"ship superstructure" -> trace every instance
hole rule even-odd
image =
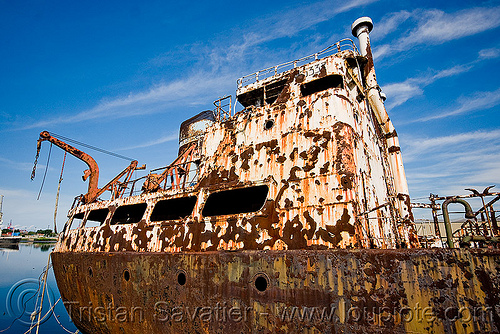
[[[443,313],[449,308],[480,306],[492,308],[499,304],[487,289],[498,289],[498,250],[473,251],[442,249],[422,249],[415,228],[397,134],[387,114],[375,75],[368,34],[373,26],[369,18],[361,18],[352,25],[353,34],[360,39],[360,51],[351,40],[345,39],[316,54],[254,73],[238,80],[237,99],[245,109],[233,115],[227,98],[218,99],[215,111],[205,111],[184,122],[180,130],[179,157],[167,167],[152,171],[144,178],[131,180],[132,171],[138,169],[137,160],[103,187],[98,188],[98,166],[88,155],[43,132],[40,141],[48,140],[88,163],[89,191],[77,199],[69,213],[69,218],[52,255],[57,282],[72,319],[83,333],[171,332],[225,333],[260,332],[394,332],[470,332],[476,330],[498,330],[498,312],[494,310],[490,317],[475,318],[465,325]],[[412,309],[416,304],[429,306],[436,319],[405,318],[407,308]],[[109,201],[98,198],[108,190],[111,194]],[[361,319],[349,309],[363,312]],[[118,319],[118,308],[122,308],[123,318]],[[377,322],[368,321],[367,315],[377,318]],[[309,319],[304,314],[305,310],[312,310]],[[290,318],[291,309],[300,313]]]

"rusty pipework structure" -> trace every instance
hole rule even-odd
[[[465,189],[473,191],[470,195],[440,196],[431,193],[429,197],[430,204],[416,204],[412,203],[412,208],[427,208],[432,210],[432,216],[436,239],[441,239],[445,242],[447,247],[452,248],[463,246],[471,247],[471,242],[476,242],[476,245],[492,245],[498,248],[500,235],[498,225],[498,211],[493,207],[500,199],[500,193],[488,191],[495,186],[489,186],[481,193],[473,189]],[[454,203],[460,204],[466,210],[459,212],[460,220],[453,222],[450,216],[448,206]],[[479,205],[479,209],[473,210],[470,202],[475,202]],[[441,237],[440,224],[442,224],[445,231],[445,237]],[[490,198],[487,204],[484,200]],[[442,216],[442,222],[439,221]],[[460,224],[459,228],[455,227]],[[479,204],[477,200],[480,199]]]
[[[448,205],[451,203],[459,203],[463,205],[466,209],[465,218],[476,218],[468,202],[463,199],[459,198],[447,198],[442,205],[442,208],[445,225],[447,239],[448,247],[450,248],[454,248],[453,238],[453,234],[449,216],[448,209]]]
[[[497,249],[422,249],[415,228],[397,135],[385,109],[375,75],[368,34],[372,27],[371,19],[363,18],[353,24],[353,33],[360,38],[360,53],[352,40],[345,39],[315,54],[253,73],[238,80],[237,100],[245,109],[234,114],[223,110],[223,98],[216,101],[216,111],[205,111],[182,123],[179,138],[179,156],[158,175],[154,170],[147,176],[127,183],[143,182],[142,193],[78,204],[69,211],[67,222],[52,255],[55,274],[62,298],[73,321],[82,333],[329,333],[416,333],[461,333],[499,331],[500,253]]]

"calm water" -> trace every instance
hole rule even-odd
[[[30,326],[32,322],[30,316],[35,310],[39,308],[41,293],[43,287],[42,274],[54,245],[42,245],[20,244],[18,250],[0,248],[0,333],[30,333]],[[47,286],[43,303],[41,317],[48,313],[48,317],[42,318],[39,333],[62,333],[75,332],[76,328],[71,321],[62,302],[59,301],[50,313],[51,307],[60,297],[52,269],[48,272]],[[56,320],[55,315],[59,321],[68,331],[62,328]],[[31,333],[36,334],[36,327],[31,330]],[[38,315],[33,322],[37,323]]]

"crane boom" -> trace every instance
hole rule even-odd
[[[89,178],[88,192],[83,196],[81,200],[84,204],[93,202],[103,193],[107,190],[109,190],[113,193],[113,197],[119,197],[123,191],[118,189],[117,185],[120,183],[120,178],[126,175],[126,179],[124,183],[126,183],[134,170],[146,169],[145,165],[138,167],[138,160],[133,160],[128,167],[127,167],[101,189],[98,188],[99,169],[95,160],[88,154],[54,137],[47,131],[42,131],[37,142],[37,158],[41,148],[42,141],[48,141],[53,144],[86,163],[89,168],[88,170],[84,171],[82,178],[85,182]],[[34,172],[33,170],[32,179],[34,176]]]

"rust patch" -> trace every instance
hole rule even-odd
[[[282,164],[287,160],[285,155],[282,155],[277,158],[277,162]]]
[[[249,170],[250,168],[248,163],[249,161],[252,157],[254,153],[254,151],[253,147],[249,147],[240,154],[240,159],[241,157],[242,163],[241,168],[245,170]]]
[[[296,76],[295,81],[295,82],[299,84],[303,82],[305,79],[306,78],[304,74],[300,74]]]
[[[320,174],[324,174],[328,173],[330,162],[328,161],[323,165],[324,166],[320,168]]]
[[[199,184],[203,187],[208,187],[212,185],[218,185],[222,183],[231,184],[237,183],[239,181],[239,177],[236,173],[234,165],[229,171],[224,169],[220,167],[213,169],[205,176],[200,180]]]

